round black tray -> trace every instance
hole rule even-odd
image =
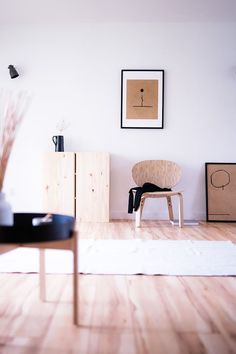
[[[0,243],[28,243],[61,240],[69,239],[71,236],[74,228],[75,222],[75,218],[71,216],[56,214],[52,214],[52,221],[47,223],[42,223],[36,226],[33,225],[33,218],[43,218],[46,214],[38,213],[14,213],[14,226],[0,226]]]

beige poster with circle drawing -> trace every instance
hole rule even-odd
[[[126,119],[158,119],[158,80],[135,80],[127,80],[127,86],[126,109]]]
[[[209,221],[236,221],[236,164],[207,164],[207,188],[208,208],[207,212]]]

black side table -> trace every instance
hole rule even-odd
[[[45,214],[39,213],[16,213],[14,216],[14,226],[0,226],[0,254],[14,249],[20,247],[38,248],[40,251],[40,268],[39,272],[40,278],[40,297],[42,301],[46,301],[46,285],[45,278],[46,274],[45,265],[45,249],[63,249],[72,251],[73,255],[73,317],[75,326],[79,324],[79,312],[78,289],[79,285],[78,278],[78,233],[75,229],[75,218],[71,216],[56,214],[51,214],[51,222],[40,223],[41,218],[45,217]],[[35,224],[35,220],[40,222],[36,223]]]

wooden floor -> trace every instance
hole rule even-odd
[[[71,275],[47,275],[47,285],[48,301],[44,303],[40,302],[38,294],[38,274],[4,274],[0,273],[0,354],[7,354],[40,354],[94,354],[148,354],[225,354],[236,353],[236,277],[185,277],[163,276],[122,276],[80,275],[80,327],[75,327],[72,323],[72,286]],[[202,223],[198,226],[187,226],[181,229],[166,222],[144,222],[142,229],[136,231],[132,221],[118,221],[107,224],[79,224],[80,238],[104,238],[127,239],[137,238],[152,239],[230,240],[236,243],[236,223]]]

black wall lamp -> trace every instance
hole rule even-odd
[[[9,72],[11,79],[13,79],[19,76],[19,75],[14,66],[12,65],[10,65],[8,66]]]

